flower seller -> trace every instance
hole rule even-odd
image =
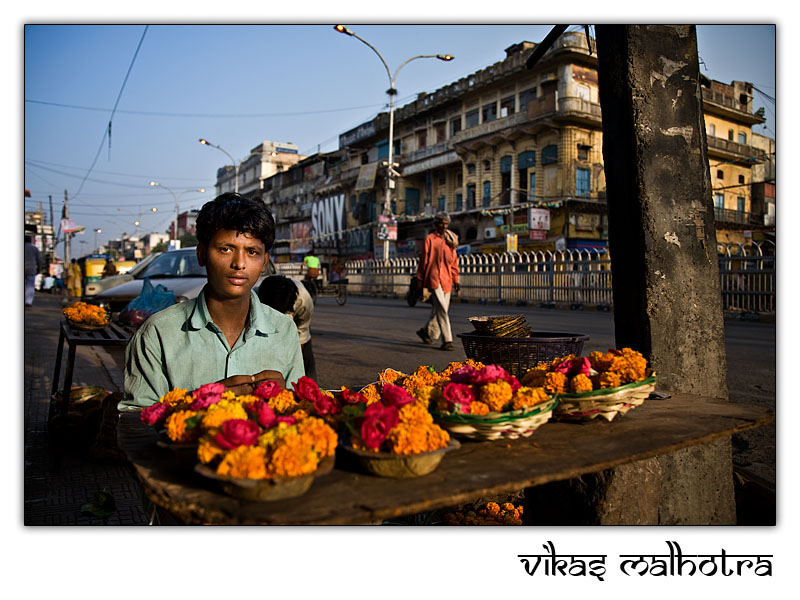
[[[270,249],[274,241],[275,225],[271,213],[261,201],[244,197],[235,193],[224,193],[202,207],[196,221],[198,243],[196,252],[199,264],[206,267],[207,283],[195,299],[173,305],[152,315],[133,336],[125,351],[124,387],[127,398],[118,406],[122,410],[154,404],[167,392],[176,388],[192,390],[211,382],[221,383],[238,395],[248,393],[265,380],[277,381],[284,388],[304,375],[303,360],[297,329],[292,319],[262,303],[253,288],[268,264]]]

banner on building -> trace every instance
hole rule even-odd
[[[374,163],[369,163],[365,165],[361,165],[355,187],[356,192],[371,190],[374,186],[377,173],[378,162]]]
[[[72,219],[61,219],[61,229],[62,233],[71,233],[76,232],[78,228]]]
[[[530,239],[534,241],[544,241],[547,236],[547,231],[541,230],[535,230],[531,229],[530,232]]]
[[[315,245],[325,247],[334,246],[343,239],[342,232],[346,229],[345,194],[338,194],[322,198],[314,202],[312,207],[311,230]]]
[[[307,221],[292,223],[291,226],[291,237],[289,249],[290,253],[298,254],[303,253],[308,253],[311,249],[311,222]]]
[[[376,236],[378,240],[390,240],[392,241],[397,240],[397,223],[396,218],[385,215],[380,215],[378,218],[378,224]]]
[[[506,252],[518,252],[518,238],[517,234],[506,234]]]
[[[532,230],[536,230],[549,231],[550,227],[550,212],[548,209],[536,208],[529,208],[529,228]]]

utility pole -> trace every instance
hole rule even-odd
[[[65,266],[69,265],[70,261],[70,243],[71,233],[64,232],[65,248],[64,258],[64,262]],[[62,215],[62,219],[68,219],[68,194],[66,189],[64,192],[64,205]]]

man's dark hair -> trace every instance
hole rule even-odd
[[[292,312],[298,295],[298,289],[296,284],[290,279],[281,275],[274,275],[263,280],[258,289],[257,293],[261,302],[282,313]]]
[[[237,193],[224,193],[204,205],[201,209],[196,220],[196,234],[198,242],[207,246],[217,231],[224,229],[249,234],[263,242],[267,251],[271,249],[275,236],[275,224],[273,216],[263,202],[245,197]]]
[[[31,243],[31,237],[29,235],[25,235],[24,237],[25,239],[25,243]]]

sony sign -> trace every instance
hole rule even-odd
[[[316,242],[325,245],[325,242],[342,239],[342,232],[345,228],[345,194],[339,194],[322,198],[313,203],[311,219],[312,229],[312,235],[318,238]]]

